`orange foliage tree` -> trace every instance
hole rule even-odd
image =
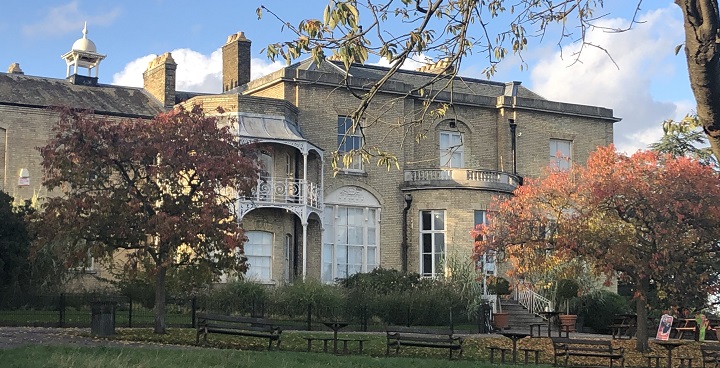
[[[184,265],[208,267],[213,270],[245,271],[245,261],[242,250],[244,234],[234,214],[233,206],[238,195],[249,191],[257,179],[256,153],[253,146],[242,144],[231,124],[220,124],[217,118],[207,116],[199,106],[188,110],[182,109],[160,114],[151,120],[109,119],[74,111],[64,111],[47,146],[40,149],[45,176],[43,184],[54,196],[46,199],[35,228],[39,236],[35,246],[46,250],[54,248],[56,254],[63,256],[69,267],[87,257],[88,253],[97,258],[111,259],[120,250],[128,257],[129,272],[137,264],[149,265],[148,272],[155,276],[155,333],[165,333],[165,282],[168,269]]]
[[[612,145],[600,148],[591,154],[586,166],[576,165],[569,171],[551,171],[542,178],[529,180],[516,190],[513,197],[495,200],[488,225],[481,227],[476,231],[488,235],[474,245],[476,256],[492,250],[518,268],[512,271],[521,274],[531,271],[530,267],[547,267],[544,257],[550,253],[555,259],[578,260],[611,278],[617,276],[634,284],[638,323],[637,350],[647,351],[647,297],[651,282],[669,295],[691,292],[716,293],[719,289],[720,264],[715,258],[720,250],[720,178],[714,168],[686,157],[675,158],[650,151],[640,151],[630,156],[617,153]]]

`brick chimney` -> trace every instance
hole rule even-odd
[[[233,89],[250,81],[251,44],[251,41],[246,38],[243,32],[239,32],[229,36],[226,43],[222,48],[223,70],[223,92]]]
[[[24,74],[24,73],[21,69],[19,63],[12,63],[9,67],[7,73],[12,74]]]
[[[176,85],[176,73],[177,65],[168,51],[152,60],[149,64],[147,70],[143,73],[144,85],[144,89],[161,102],[165,108],[171,108],[175,105]]]

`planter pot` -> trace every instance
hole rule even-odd
[[[509,325],[509,313],[499,312],[493,314],[493,324],[495,328],[500,329],[506,329]]]
[[[561,331],[565,331],[566,329],[565,325],[566,326],[568,326],[570,332],[574,332],[576,331],[575,327],[577,318],[577,315],[559,315],[560,321],[561,327],[560,325]]]

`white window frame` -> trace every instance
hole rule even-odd
[[[244,254],[247,259],[248,270],[244,276],[248,279],[261,282],[271,282],[273,273],[272,274],[274,234],[272,232],[251,230],[253,231],[246,231],[245,235],[248,239],[244,245]],[[266,260],[269,266],[262,269],[267,269],[267,277],[263,277],[262,273],[255,272],[253,269],[253,261],[258,264],[260,260]],[[256,246],[267,247],[266,249],[259,248],[260,252],[248,252],[249,244],[251,249]],[[254,243],[255,239],[253,239],[256,234],[262,236],[261,241]]]
[[[453,168],[464,168],[464,137],[463,133],[456,131],[440,131],[439,134],[438,139],[440,167]],[[451,144],[455,139],[459,144]],[[444,142],[443,137],[447,137],[445,145]],[[455,162],[454,158],[457,158],[459,162]]]
[[[572,140],[556,139],[550,139],[549,144],[550,164],[553,169],[564,170],[569,170],[572,166]],[[565,150],[567,153],[567,157],[564,156]]]
[[[419,228],[420,232],[419,241],[419,272],[422,277],[437,277],[444,275],[444,270],[439,268],[444,264],[447,251],[446,232],[446,210],[421,210],[419,213]],[[425,256],[430,255],[430,272],[425,272]],[[429,229],[425,228],[424,214],[429,214],[431,219]],[[438,216],[442,216],[442,229],[438,229],[434,220]],[[426,251],[426,246],[424,238],[427,234],[430,238],[430,252]],[[442,239],[442,250],[438,252],[437,245],[438,234]]]
[[[364,172],[362,157],[359,155],[354,155],[352,162],[348,168],[344,166],[343,158],[345,153],[353,149],[357,150],[361,148],[363,143],[363,138],[359,127],[353,132],[351,131],[353,122],[351,118],[347,116],[338,116],[337,125],[337,142],[338,152],[340,156],[340,160],[337,164],[342,171],[351,172]]]
[[[325,217],[323,233],[323,247],[321,257],[322,266],[321,275],[322,282],[333,283],[338,279],[350,276],[356,273],[365,273],[371,271],[379,266],[380,242],[380,208],[367,206],[327,205],[324,211]],[[362,224],[337,224],[342,211],[352,210],[362,210]],[[345,242],[340,242],[338,236],[348,234],[351,227],[359,228],[362,233],[362,244],[349,244],[347,238]],[[360,270],[356,272],[351,272],[349,260],[352,247],[362,247]],[[341,270],[341,264],[336,257],[345,254],[345,270]],[[369,249],[374,248],[374,256],[370,255]]]

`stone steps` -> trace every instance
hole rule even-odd
[[[530,324],[537,323],[542,323],[541,334],[547,334],[547,321],[529,312],[521,305],[514,300],[501,300],[501,306],[502,312],[509,314],[508,330],[523,332],[529,332],[530,328]]]

